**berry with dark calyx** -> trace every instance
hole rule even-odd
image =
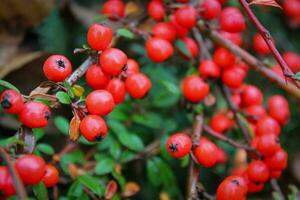
[[[174,15],[172,15],[168,18],[170,18],[170,22],[175,28],[177,37],[180,38],[185,38],[188,34],[189,30],[186,28],[178,24]]]
[[[149,78],[145,75],[141,73],[137,73],[133,74],[130,74],[132,75],[128,76],[125,82],[125,87],[130,96],[136,99],[139,99],[144,97],[149,91],[152,85],[152,84]]]
[[[173,55],[174,51],[173,47],[171,44],[171,43],[164,39],[156,37],[151,37],[153,38],[148,39],[146,43],[146,49],[147,53],[151,60],[157,63],[163,62]]]
[[[108,85],[106,89],[109,93],[110,92],[113,97],[115,104],[118,104],[124,101],[124,100],[126,93],[125,85],[123,81],[117,78],[115,78],[110,80]]]
[[[201,77],[210,78],[217,78],[219,77],[221,72],[220,73],[220,68],[211,60],[202,60],[198,67],[198,71]]]
[[[103,14],[109,17],[109,19],[114,20],[116,20],[125,16],[125,4],[121,1],[123,0],[108,0],[103,4],[102,11]]]
[[[243,107],[247,107],[253,105],[261,105],[263,101],[263,95],[261,91],[256,86],[250,85],[245,85],[242,90],[242,95],[241,93],[242,101],[242,105]]]
[[[43,65],[43,71],[48,80],[56,82],[64,81],[72,72],[72,67],[71,63],[65,56],[61,55],[50,55],[46,60]]]
[[[234,7],[227,7],[221,12],[220,19],[220,25],[222,30],[233,33],[241,32],[245,30],[246,29],[246,25],[244,17],[238,8]]]
[[[139,73],[139,65],[136,60],[132,59],[128,59],[127,61],[126,70],[125,70],[127,75],[129,75],[135,73]]]
[[[182,39],[185,45],[185,46],[189,53],[190,54],[186,55],[182,52],[181,52],[179,48],[180,53],[183,55],[184,59],[185,57],[190,58],[195,58],[199,53],[199,48],[197,44],[192,38],[186,37]]]
[[[219,48],[217,49],[216,49],[213,56],[213,60],[218,66],[222,68],[226,68],[230,67],[234,64],[236,59],[234,55],[228,50],[224,48]]]
[[[114,109],[115,105],[114,100],[112,94],[105,90],[96,90],[92,92],[86,97],[86,106],[89,113],[92,114],[97,115],[104,116],[108,114]]]
[[[20,113],[19,114],[19,119],[21,123],[30,128],[42,128],[46,126],[47,126],[49,118],[50,118],[51,114],[49,107],[44,104],[40,102],[34,101],[29,101],[24,104],[22,109]]]
[[[190,75],[183,80],[181,89],[182,89],[183,96],[189,101],[193,103],[197,103],[203,100],[208,94],[210,89],[209,90],[209,85],[200,78],[199,76],[195,75]]]
[[[22,181],[25,185],[34,185],[40,182],[42,179],[45,173],[46,166],[45,162],[41,157],[31,154],[26,154],[17,159],[15,163],[15,167]]]
[[[222,181],[217,190],[216,199],[219,200],[242,200],[246,197],[247,191],[247,185],[246,181],[243,177],[239,176],[229,176]]]
[[[180,25],[188,29],[192,28],[196,25],[197,19],[197,13],[196,9],[190,6],[184,6],[176,10],[175,15],[176,20],[178,23]]]
[[[199,164],[205,167],[212,167],[216,164],[218,160],[216,155],[218,151],[218,148],[214,143],[207,139],[203,137],[202,137],[197,144],[193,151],[193,155],[194,155],[196,159]]]
[[[187,155],[191,150],[192,146],[192,142],[190,136],[185,133],[175,133],[169,137],[166,143],[166,149],[170,156],[177,158],[181,158]]]
[[[58,183],[59,179],[59,173],[57,169],[57,168],[52,165],[46,165],[45,168],[45,173],[42,179],[42,181],[45,185],[47,188],[55,186]]]
[[[201,3],[201,8],[203,11],[202,10],[201,15],[204,19],[208,20],[210,20],[214,19],[220,15],[221,11],[221,5],[219,1],[217,0],[204,0],[202,4]]]
[[[243,42],[241,35],[238,33],[232,33],[224,31],[221,31],[220,34],[222,36],[226,39],[230,40],[230,41],[239,46],[241,46]]]
[[[267,166],[263,161],[259,160],[254,160],[248,165],[247,170],[247,174],[250,181],[255,182],[263,183],[267,181],[269,178],[269,171]]]
[[[92,64],[88,69],[86,73],[86,81],[89,86],[93,89],[95,90],[99,89],[103,89],[106,88],[109,82],[110,78],[110,76],[104,73],[101,68],[100,65],[94,64]]]
[[[230,88],[238,88],[242,85],[245,78],[245,74],[243,70],[239,66],[235,65],[232,66],[232,67],[224,69],[223,73],[222,74],[222,82],[227,86]]]
[[[274,133],[271,133],[260,136],[257,140],[257,149],[262,155],[267,156],[271,156],[274,154],[281,148],[279,139]]]
[[[152,0],[148,3],[147,10],[150,17],[157,21],[159,21],[163,20],[165,13],[165,9],[162,1],[158,0]]]
[[[234,122],[225,115],[225,113],[221,112],[217,114],[216,114],[211,118],[210,123],[210,127],[215,131],[219,133],[223,133],[227,131],[227,130],[231,128],[234,123]]]
[[[87,41],[90,47],[98,51],[101,51],[107,48],[110,44],[112,40],[113,34],[113,32],[111,28],[105,25],[101,24],[94,24],[90,26],[87,33]]]
[[[171,23],[167,22],[158,22],[152,29],[152,33],[154,37],[156,37],[164,39],[170,42],[173,42],[175,40],[176,36],[176,32],[175,28]]]
[[[286,52],[282,54],[282,56],[285,61],[291,70],[295,73],[298,73],[296,72],[300,71],[300,55],[296,54],[298,53],[293,52],[289,51],[291,52]],[[300,17],[300,14],[299,15]]]
[[[277,121],[270,117],[267,116],[260,120],[259,120],[257,124],[256,125],[256,130],[255,134],[258,136],[260,136],[271,133],[275,134],[277,137],[280,134],[281,130],[281,128]]]
[[[23,99],[22,95],[18,92],[14,90],[10,89],[8,90],[6,90],[1,94],[0,99],[0,104],[3,109],[6,113],[13,114],[18,114],[22,109],[24,102],[23,104]]]
[[[288,102],[283,96],[277,95],[275,95],[269,98],[267,103],[268,105],[268,111],[270,116],[277,121],[280,125],[284,125],[289,121],[290,117],[289,103]]]
[[[116,76],[120,74],[125,66],[127,62],[127,56],[124,52],[119,49],[115,48],[109,48],[105,50],[100,54],[100,65],[104,73],[105,73],[112,76]]]
[[[94,142],[103,140],[106,136],[108,131],[107,126],[104,120],[100,117],[96,115],[86,115],[88,116],[84,117],[80,124],[80,131],[82,135],[83,135],[85,139],[91,142]]]
[[[268,167],[271,171],[277,170],[279,171],[283,170],[287,167],[288,159],[288,155],[286,151],[281,148],[278,150],[271,156],[266,157],[264,161]]]
[[[253,38],[253,49],[254,49],[256,53],[263,55],[269,54],[271,51],[264,39],[260,34],[256,34]]]

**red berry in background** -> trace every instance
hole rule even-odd
[[[247,188],[248,188],[247,192],[250,194],[252,193],[256,193],[262,191],[264,187],[264,183],[260,183],[249,181],[248,180]]]
[[[218,0],[222,6],[223,5],[228,2],[227,1],[227,0]]]
[[[115,76],[119,75],[126,64],[128,59],[125,53],[119,49],[115,48],[108,48],[101,53],[100,58],[100,65],[104,73],[109,74],[107,75]]]
[[[242,98],[242,106],[246,107],[254,105],[261,105],[263,101],[263,95],[260,89],[259,89],[255,86],[251,85],[247,85],[243,87],[241,96]]]
[[[152,29],[152,33],[154,37],[156,37],[164,39],[170,42],[173,42],[175,40],[176,36],[176,30],[174,26],[171,23],[167,22],[158,22]]]
[[[173,49],[173,45],[172,47],[171,43],[164,39],[156,37],[154,37],[149,39],[148,39],[146,43],[146,49],[147,53],[151,60],[158,63],[162,62],[166,60],[173,55],[174,50]]]
[[[177,2],[184,3],[189,2],[189,0],[176,0]]]
[[[2,189],[1,188],[1,193],[4,194],[4,199],[12,196],[16,194],[16,190],[14,185],[12,176],[10,175],[9,171],[6,166],[4,174],[6,174],[5,178],[5,182]],[[0,197],[2,197],[1,195],[0,193]]]
[[[110,92],[113,97],[115,104],[118,104],[124,101],[124,100],[126,93],[125,85],[123,81],[117,78],[113,78],[115,79],[110,80],[108,85],[106,89],[109,93]]]
[[[281,148],[275,152],[272,156],[266,157],[264,161],[268,167],[271,171],[278,170],[283,170],[287,167],[288,161],[288,155],[286,151]]]
[[[72,67],[71,63],[65,56],[61,55],[52,55],[48,57],[44,63],[43,67],[43,71],[48,80],[56,82],[64,81],[72,72]]]
[[[220,25],[222,30],[233,33],[241,32],[245,30],[246,29],[246,25],[244,17],[238,8],[234,7],[226,7],[226,8],[222,10],[220,17]]]
[[[285,61],[291,70],[295,73],[298,73],[296,72],[300,71],[300,57],[297,53],[293,52],[286,52],[282,54],[282,56]],[[300,17],[300,14],[299,15]]]
[[[275,64],[277,65],[273,65],[271,69],[272,69],[272,71],[280,77],[280,78],[285,79],[285,76],[284,76],[281,68],[279,64]]]
[[[114,100],[112,94],[105,90],[94,90],[96,91],[92,91],[86,98],[86,106],[89,113],[92,114],[97,115],[104,116],[108,114],[114,109],[115,105]]]
[[[219,200],[242,200],[246,197],[247,191],[247,184],[244,178],[240,176],[229,176],[222,181],[217,190],[216,199]]]
[[[269,171],[267,166],[263,161],[259,160],[254,160],[248,165],[247,170],[247,174],[250,181],[255,182],[262,182],[262,183],[266,182],[269,178]]]
[[[166,149],[170,156],[177,158],[181,158],[187,155],[191,150],[192,146],[192,142],[189,136],[185,133],[175,133],[169,137],[166,143]]]
[[[277,121],[272,118],[272,117],[267,116],[260,120],[259,120],[257,124],[256,125],[256,135],[259,136],[260,136],[271,133],[275,134],[277,137],[280,134],[281,130],[280,126]]]
[[[264,39],[258,32],[253,38],[253,49],[254,49],[256,53],[263,55],[269,54],[271,51]]]
[[[221,5],[219,1],[217,0],[204,0],[201,6],[202,11],[201,14],[202,17],[207,20],[211,20],[219,16],[221,12]]]
[[[174,15],[172,15],[168,18],[170,18],[170,23],[172,24],[176,31],[176,36],[179,38],[185,38],[188,34],[189,30],[186,28],[178,24]]]
[[[232,33],[224,31],[221,31],[220,34],[222,37],[229,40],[235,44],[239,46],[241,46],[243,42],[241,35],[238,33]]]
[[[221,113],[216,114],[211,118],[210,123],[210,127],[215,131],[219,133],[223,133],[225,132],[232,127],[233,123],[233,121],[226,116],[225,113],[221,112]]]
[[[254,105],[244,108],[244,113],[246,114],[247,118],[249,121],[254,123],[262,119],[267,116],[267,113],[265,109],[262,105]]]
[[[10,90],[6,90],[1,94],[0,99],[0,104],[3,109],[6,113],[15,114],[19,113],[22,109],[23,105],[23,99],[22,95],[18,92],[14,90],[8,89]]]
[[[121,18],[125,16],[125,4],[121,1],[123,0],[107,0],[103,5],[102,10],[102,14],[103,14],[109,17],[109,19],[114,20],[118,20],[116,19]]]
[[[201,77],[210,78],[218,78],[220,75],[220,68],[211,60],[202,60],[198,67],[198,71]]]
[[[164,3],[158,0],[151,0],[148,4],[147,9],[148,13],[150,16],[152,18],[157,21],[159,21],[163,20],[165,13],[165,9],[163,4]]]
[[[284,0],[283,3],[283,10],[286,15],[290,17],[296,17],[300,16],[300,1],[298,0]]]
[[[219,148],[218,148],[216,156],[217,158],[217,163],[220,164],[224,164],[228,159],[228,157],[226,153],[223,149]]]
[[[209,85],[200,78],[200,77],[196,75],[192,75],[185,78],[182,83],[182,92],[184,97],[189,101],[195,103],[202,101],[207,95],[209,92]]]
[[[87,33],[87,41],[89,45],[91,48],[96,50],[101,51],[107,48],[110,44],[112,40],[113,34],[113,32],[111,28],[105,25],[101,24],[94,24],[90,26]]]
[[[6,180],[8,171],[6,166],[0,166],[0,191],[2,191],[4,187],[5,183],[6,185]]]
[[[132,74],[129,76],[127,78],[125,82],[125,87],[130,96],[136,99],[139,99],[144,97],[149,91],[152,85],[152,84],[149,78],[145,75],[141,73],[135,73],[137,74]]]
[[[19,119],[21,123],[30,128],[42,128],[46,126],[47,126],[48,122],[49,119],[51,114],[50,110],[47,106],[40,102],[33,101],[29,101],[24,104],[22,109],[20,113],[19,114]]]
[[[222,74],[222,82],[227,86],[231,88],[238,88],[242,85],[245,78],[245,73],[243,69],[236,65],[233,65],[232,67],[224,69],[223,73]]]
[[[224,48],[218,48],[214,53],[213,55],[213,59],[216,64],[220,67],[222,68],[226,68],[230,67],[234,64],[236,59],[234,55],[228,50]]]
[[[270,177],[273,178],[277,179],[278,178],[282,175],[282,171],[280,170],[271,170],[270,173]]]
[[[257,150],[263,154],[265,156],[271,156],[275,153],[280,149],[280,142],[278,137],[272,133],[268,133],[270,134],[266,134],[259,137],[257,141]]]
[[[184,53],[179,50],[181,54],[185,57],[187,56],[189,58],[195,58],[199,53],[199,48],[197,44],[192,38],[186,37],[182,39],[185,45],[185,46],[189,53],[189,55],[185,55]]]
[[[175,17],[178,24],[188,29],[192,28],[196,25],[197,19],[197,12],[195,8],[189,6],[185,6],[180,8],[175,11]]]
[[[96,115],[86,115],[88,116],[84,117],[80,124],[80,131],[86,140],[91,141],[89,142],[99,141],[103,140],[106,136],[108,131],[107,126],[104,120],[100,117]]]
[[[139,65],[136,60],[132,59],[128,59],[127,61],[127,65],[126,74],[129,75],[135,73],[139,73]]]
[[[45,185],[47,187],[52,187],[56,185],[58,183],[59,179],[59,173],[57,169],[57,168],[52,165],[46,165],[45,168],[45,173],[42,179],[42,181]]]
[[[45,173],[46,166],[45,162],[41,157],[31,154],[26,154],[16,160],[15,165],[15,167],[22,181],[25,185],[34,185],[40,182],[42,179]]]
[[[92,64],[88,69],[86,73],[86,81],[89,86],[93,89],[95,90],[99,89],[103,89],[107,86],[110,79],[110,76],[104,73],[101,68],[100,65],[94,64]]]
[[[218,148],[214,143],[207,139],[202,137],[197,144],[198,145],[194,148],[193,153],[196,159],[199,164],[205,167],[210,167],[214,166],[217,162],[217,158],[216,155],[218,151]]]
[[[269,115],[277,121],[280,125],[284,125],[289,121],[290,117],[289,103],[288,102],[283,96],[277,95],[273,95],[275,96],[270,97],[267,102],[268,106]]]

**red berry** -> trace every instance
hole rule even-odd
[[[177,158],[181,158],[187,155],[191,150],[192,146],[192,142],[189,136],[185,133],[175,133],[169,137],[166,143],[166,148],[168,153],[173,157]]]
[[[247,193],[247,184],[244,178],[240,176],[230,176],[225,179],[222,182],[219,186],[217,190],[217,200],[243,200],[245,197]]]
[[[189,2],[189,0],[176,0],[177,2],[184,3]]]
[[[247,186],[248,190],[247,192],[250,194],[252,193],[256,193],[262,191],[264,187],[264,183],[261,183],[249,181],[248,182]]]
[[[96,115],[86,115],[88,116],[84,117],[80,124],[80,131],[86,140],[91,141],[89,142],[99,141],[103,140],[106,136],[108,131],[107,126],[104,120],[100,117]]]
[[[34,101],[29,101],[31,102],[26,102],[23,106],[23,107],[20,113],[19,114],[19,120],[26,126],[30,128],[42,128],[46,126],[47,126],[51,113],[48,107],[49,106],[44,105],[43,103]]]
[[[6,166],[0,166],[0,191],[2,191],[6,183],[6,180],[8,171]],[[1,198],[1,194],[0,196]]]
[[[207,20],[211,20],[219,16],[221,12],[221,5],[219,1],[217,0],[204,0],[201,6],[202,11],[201,14],[202,17]]]
[[[114,109],[115,105],[114,100],[112,94],[105,90],[96,90],[92,92],[86,97],[86,106],[89,113],[92,114],[97,115],[104,116],[108,114]]]
[[[135,73],[139,73],[139,65],[136,60],[132,59],[128,59],[127,62],[127,67],[126,71],[127,75],[129,75]]]
[[[34,185],[40,182],[42,179],[45,173],[46,166],[45,162],[42,158],[32,154],[26,154],[16,160],[15,165],[15,167],[23,183],[27,185]]]
[[[271,156],[275,153],[280,149],[280,143],[279,138],[275,135],[271,133],[267,134],[266,134],[259,137],[257,141],[257,149],[265,156]]]
[[[290,68],[294,73],[298,73],[296,72],[300,71],[300,57],[297,53],[291,52],[286,52],[282,54],[282,56],[285,61]],[[299,15],[300,17],[300,14]]]
[[[43,68],[44,73],[48,80],[57,82],[64,81],[72,72],[72,66],[70,62],[65,56],[61,55],[50,55],[52,56],[48,57],[44,63]]]
[[[218,148],[214,143],[207,139],[202,137],[197,144],[198,145],[194,148],[193,153],[196,159],[199,164],[205,167],[212,167],[217,163],[217,159],[216,155],[218,151]]]
[[[110,81],[106,89],[106,90],[112,94],[115,104],[119,104],[119,103],[123,102],[124,99],[126,94],[126,91],[124,82],[117,78],[111,80]]]
[[[270,177],[273,178],[277,179],[278,178],[282,175],[282,171],[278,170],[271,170],[270,173]]]
[[[199,53],[199,48],[197,44],[192,38],[186,37],[182,39],[185,45],[185,46],[189,53],[189,55],[185,55],[184,53],[179,50],[182,55],[184,55],[184,57],[191,58],[195,58]]]
[[[215,131],[219,133],[223,133],[225,132],[232,127],[233,123],[233,121],[227,117],[224,113],[220,112],[222,113],[215,114],[211,119],[210,123],[210,127]]]
[[[125,87],[130,96],[136,99],[139,99],[144,97],[149,91],[152,85],[152,84],[149,78],[145,75],[141,73],[135,73],[137,74],[132,74],[129,76],[127,78],[125,82]]]
[[[214,61],[218,66],[222,68],[226,68],[230,67],[234,64],[236,59],[234,55],[228,50],[224,48],[219,48],[214,52],[213,59]]]
[[[217,163],[222,164],[224,164],[228,159],[228,157],[226,153],[223,149],[219,148],[218,148],[216,156],[217,160]]]
[[[3,193],[5,198],[4,199],[12,196],[16,194],[16,190],[14,185],[12,176],[10,175],[9,171],[6,166],[3,173],[5,177],[5,182],[2,189],[1,188],[1,193]],[[2,197],[1,195],[0,193],[0,197]]]
[[[165,13],[165,9],[163,4],[164,3],[158,0],[151,0],[148,4],[147,9],[148,13],[150,16],[152,18],[157,21],[161,21],[164,17]]]
[[[246,115],[249,121],[254,123],[262,119],[267,116],[267,114],[265,108],[261,105],[254,105],[244,108],[244,112]]]
[[[5,90],[1,95],[0,100],[0,104],[5,112],[8,113],[12,114],[16,114],[20,112],[22,110],[23,106],[23,99],[22,95],[18,92],[14,90],[8,89],[10,90]]]
[[[288,155],[286,151],[281,148],[275,152],[272,156],[266,157],[264,161],[270,170],[274,171],[275,170],[279,170],[279,171],[283,170],[287,167],[288,159]]]
[[[224,31],[222,31],[221,30],[220,35],[226,39],[230,40],[230,41],[239,46],[241,46],[243,42],[241,35],[238,33],[232,33]]]
[[[110,44],[112,40],[113,34],[113,32],[111,28],[105,25],[99,24],[94,24],[90,26],[87,33],[87,41],[89,45],[91,48],[96,50],[101,51],[107,48]]]
[[[103,14],[108,16],[110,20],[115,20],[119,18],[121,18],[125,16],[125,4],[121,1],[123,0],[108,0],[103,4],[102,11]]]
[[[152,29],[152,33],[154,37],[156,37],[164,39],[170,42],[173,42],[175,40],[176,36],[176,30],[174,26],[171,23],[167,22],[158,22]]]
[[[263,101],[263,95],[261,91],[256,87],[252,85],[247,85],[243,87],[242,92],[242,96],[241,94],[242,100],[242,104],[245,108],[246,107],[253,105],[261,105]]]
[[[244,31],[246,29],[246,25],[245,20],[242,14],[238,8],[234,7],[227,7],[221,12],[220,21],[220,25],[222,30],[233,33],[240,32]]]
[[[277,137],[280,134],[281,130],[280,126],[276,120],[275,120],[271,117],[270,117],[267,116],[260,120],[259,120],[257,124],[256,125],[256,135],[259,136],[260,136],[271,133],[275,134]]]
[[[57,169],[57,168],[52,165],[46,165],[45,168],[45,173],[42,179],[42,181],[45,185],[47,187],[52,187],[56,185],[58,183],[59,179],[59,173]]]
[[[232,67],[224,69],[223,73],[222,74],[222,82],[227,86],[231,88],[238,88],[242,85],[245,78],[245,73],[243,69],[236,65],[233,65]]]
[[[170,57],[172,56],[174,51],[172,46],[171,43],[166,40],[161,38],[154,37],[147,40],[146,45],[146,49],[147,53],[151,60],[158,63],[162,62],[166,60]]]
[[[288,101],[282,96],[278,95],[274,95],[268,99],[268,105],[269,115],[276,120],[279,124],[284,125],[289,121],[290,117],[290,113]]]
[[[196,75],[192,75],[185,78],[182,83],[182,92],[184,97],[189,101],[193,103],[196,103],[201,101],[206,97],[209,92],[209,85],[200,78],[200,77]]]
[[[197,12],[195,8],[189,6],[185,6],[176,10],[175,15],[176,20],[178,23],[180,25],[188,29],[192,28],[196,25],[197,19]]]
[[[269,54],[271,51],[268,46],[264,39],[260,34],[256,34],[253,38],[253,48],[256,52],[257,53],[262,55]]]
[[[211,60],[201,60],[203,61],[199,64],[198,68],[198,71],[201,77],[210,78],[218,78],[220,75],[220,68]]]
[[[109,75],[115,76],[119,75],[126,64],[128,59],[125,53],[122,51],[116,48],[108,48],[101,53],[100,58],[100,65],[104,73],[108,74]]]
[[[170,22],[175,28],[177,37],[180,38],[184,38],[186,37],[188,33],[188,29],[178,24],[174,15],[171,15],[170,18]]]
[[[283,3],[283,10],[286,15],[290,17],[299,17],[300,15],[300,1],[298,0],[284,0]]]
[[[89,86],[93,89],[95,90],[99,89],[103,89],[107,86],[110,79],[110,76],[104,73],[99,65],[95,64],[92,64],[88,69],[86,73],[86,81]]]
[[[266,182],[269,178],[269,171],[267,166],[263,161],[259,160],[254,160],[248,165],[247,172],[248,177],[250,181],[255,182],[262,182],[262,183]]]

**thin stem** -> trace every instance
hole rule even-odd
[[[68,77],[66,81],[71,85],[71,86],[75,84],[75,82],[83,76],[86,72],[89,67],[93,62],[92,57],[88,57],[72,74]]]
[[[204,43],[203,37],[202,36],[199,31],[195,28],[193,28],[192,31],[194,37],[197,43],[199,48],[201,47],[201,51],[199,53],[199,60],[207,58],[205,59],[211,59],[211,55],[208,49],[207,50],[207,46]]]
[[[274,178],[270,180],[271,185],[274,191],[280,196],[281,200],[285,200],[285,198],[282,192],[278,183],[276,179],[275,180]]]

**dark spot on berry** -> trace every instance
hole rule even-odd
[[[128,69],[128,65],[126,64],[122,69],[122,71],[126,71]]]
[[[177,148],[178,144],[175,144],[171,143],[171,146],[170,144],[169,149],[173,152],[179,151],[178,150],[178,146]]]
[[[45,111],[44,116],[46,120],[49,120],[50,118],[50,113],[47,111]]]
[[[234,179],[233,181],[232,179],[232,183],[233,183],[238,186],[239,186],[239,181]]]
[[[56,61],[58,66],[60,67],[58,68],[65,68],[66,66],[65,67],[65,62],[62,60],[60,59]]]
[[[280,139],[278,138],[276,138],[275,141],[278,145],[280,143]]]
[[[99,142],[100,141],[104,140],[103,139],[101,132],[100,134],[96,136],[94,140]]]
[[[5,95],[1,102],[1,106],[5,109],[7,109],[11,108],[12,104],[10,102],[10,95],[8,94],[6,95]]]

